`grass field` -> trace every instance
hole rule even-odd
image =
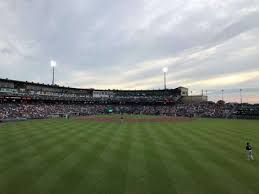
[[[0,126],[0,194],[7,194],[93,194],[156,194],[259,194],[259,154],[254,161],[247,161],[244,149],[245,143],[249,140],[259,153],[259,121],[207,119],[201,119],[189,122],[168,123],[139,123],[97,122],[78,120],[50,120],[32,121],[9,123]]]

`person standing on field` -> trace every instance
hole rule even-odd
[[[121,115],[120,119],[120,123],[123,123],[124,119],[125,118]]]
[[[249,160],[254,160],[253,155],[252,147],[250,143],[248,141],[246,147],[246,151],[248,159]]]

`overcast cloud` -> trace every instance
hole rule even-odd
[[[169,87],[186,86],[195,93],[200,93],[201,89],[207,90],[213,100],[221,97],[220,91],[223,87],[229,101],[237,101],[239,94],[239,89],[244,88],[244,96],[248,102],[259,102],[259,90],[255,89],[259,84],[259,0],[253,0],[162,0],[112,0],[108,1],[98,0],[36,0],[0,0],[0,77],[4,78],[33,81],[44,83],[51,83],[51,69],[49,63],[51,59],[57,61],[56,76],[58,84],[73,87],[112,89],[150,89],[163,87],[163,80],[162,67],[167,66],[169,70],[167,79]]]

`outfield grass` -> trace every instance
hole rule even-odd
[[[255,161],[247,161],[244,151],[245,142],[250,141],[259,152],[259,121],[244,121],[212,119],[204,119],[183,123],[101,123],[72,120],[49,120],[8,123],[0,127],[0,194],[75,194],[79,193],[86,194],[104,193],[109,194],[170,194],[259,194],[259,154]]]

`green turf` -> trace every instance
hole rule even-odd
[[[0,194],[75,194],[79,193],[86,194],[102,193],[107,194],[171,194],[175,193],[180,194],[259,194],[259,157],[254,161],[247,161],[244,151],[245,141],[250,141],[255,149],[259,150],[259,121],[207,119],[201,119],[190,122],[178,123],[101,123],[73,120],[49,120],[8,123],[0,126]]]

